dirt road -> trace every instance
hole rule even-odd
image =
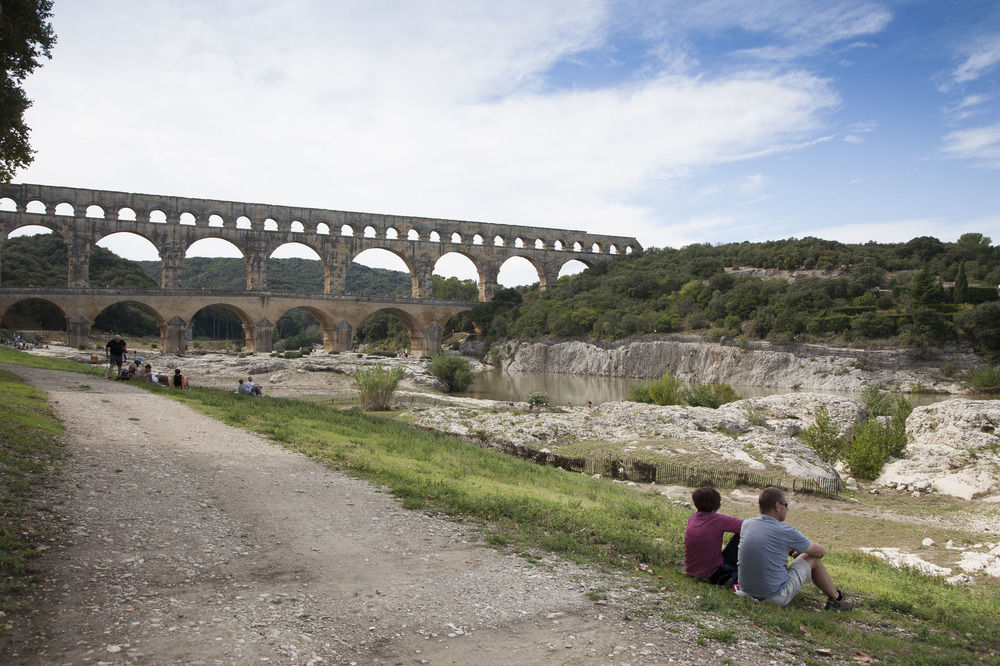
[[[63,525],[41,558],[44,580],[30,596],[31,612],[2,618],[9,628],[0,635],[0,662],[23,664],[250,664],[372,663],[377,664],[644,663],[795,662],[794,646],[776,647],[771,639],[741,629],[738,642],[698,641],[701,630],[689,620],[666,619],[657,608],[699,617],[705,627],[725,627],[722,620],[697,613],[691,591],[653,593],[633,587],[632,581],[548,558],[498,551],[485,545],[475,527],[404,509],[391,495],[244,431],[225,426],[178,403],[122,383],[67,373],[6,367],[50,394],[71,454],[53,496],[54,518]],[[594,588],[609,596],[596,602],[585,594]]]

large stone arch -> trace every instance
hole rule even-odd
[[[411,279],[412,290],[415,298],[419,297],[418,294],[422,285],[417,267],[411,257],[397,250],[395,246],[382,243],[375,243],[373,244],[364,244],[352,249],[349,256],[349,263],[354,262],[358,256],[365,252],[372,250],[389,252],[400,259],[406,267]]]
[[[316,306],[304,303],[284,309],[278,316],[275,321],[275,325],[285,315],[293,310],[300,309],[308,313],[314,317],[322,330],[323,338],[322,344],[325,352],[337,349],[338,332],[337,326],[340,322],[335,319],[330,313],[324,311]]]
[[[441,253],[434,263],[433,270],[437,269],[439,263],[450,255],[456,255],[469,260],[475,270],[477,277],[477,284],[482,294],[482,286],[487,282],[488,278],[482,262],[476,260],[479,258],[473,253],[464,249],[464,246],[456,245],[445,245],[441,250],[446,250]]]
[[[0,311],[0,323],[4,321],[18,305],[34,302],[38,302],[43,303],[53,308],[61,314],[65,328],[68,332],[70,319],[66,311],[64,306],[52,299],[46,297],[42,294],[26,295],[23,297],[14,299],[4,305]]]
[[[201,311],[210,307],[222,308],[235,315],[242,325],[244,334],[244,346],[249,351],[263,351],[270,352],[272,347],[271,338],[274,324],[265,317],[255,323],[252,317],[247,311],[224,300],[216,301],[211,300],[189,305],[179,309],[177,313],[167,324],[167,335],[164,341],[164,349],[168,351],[173,345],[180,350],[172,353],[183,353],[186,349],[186,333],[196,315]]]
[[[520,258],[526,260],[535,271],[538,276],[539,282],[539,288],[542,290],[546,289],[550,284],[554,284],[554,277],[550,281],[547,277],[544,267],[530,254],[526,252],[514,250],[508,253],[508,255],[498,264],[496,276],[494,279],[498,283],[500,274],[503,269],[511,260]]]

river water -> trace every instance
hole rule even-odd
[[[547,393],[552,406],[583,405],[590,401],[594,404],[626,400],[631,386],[637,384],[648,384],[650,380],[626,378],[546,373],[522,373],[512,374],[498,370],[474,374],[474,382],[467,391],[458,395],[477,398],[504,401],[525,401],[532,391],[543,391]],[[756,397],[797,392],[789,388],[770,388],[751,386],[732,386],[741,397]],[[954,397],[946,394],[914,394],[907,396],[914,406],[929,404]],[[827,393],[860,401],[861,394],[839,391],[801,390],[805,392]],[[987,399],[987,396],[962,395],[966,398]]]

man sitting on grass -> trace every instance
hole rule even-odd
[[[788,510],[788,503],[783,491],[777,488],[770,487],[763,490],[758,501],[761,516],[743,521],[738,552],[738,572],[740,588],[746,595],[782,607],[788,605],[797,594],[806,581],[811,580],[828,598],[825,608],[829,610],[850,610],[854,603],[835,587],[821,560],[827,551],[819,544],[810,541],[795,528],[784,523]],[[789,555],[794,558],[791,564],[787,564]]]
[[[708,583],[719,585],[731,585],[737,581],[737,557],[742,519],[716,513],[722,504],[719,492],[713,487],[706,486],[696,489],[692,494],[692,500],[698,511],[689,518],[684,536],[685,554],[685,573]],[[724,550],[722,546],[725,532],[733,533]]]

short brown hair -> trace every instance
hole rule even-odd
[[[692,494],[692,499],[695,506],[699,512],[713,512],[718,510],[721,505],[721,498],[719,492],[713,487],[707,486],[696,489]]]
[[[773,510],[778,503],[785,501],[785,494],[781,489],[774,487],[768,487],[763,490],[760,495],[758,501],[760,513],[768,513]]]

